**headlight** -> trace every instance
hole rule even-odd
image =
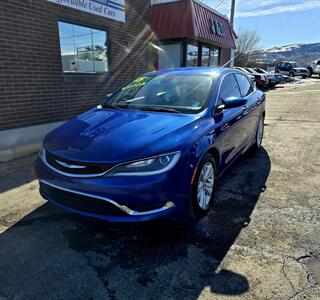
[[[128,163],[122,164],[116,167],[106,175],[117,176],[144,176],[161,174],[170,170],[175,166],[181,155],[180,151],[179,152],[171,153],[157,156],[144,159]]]

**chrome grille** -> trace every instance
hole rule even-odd
[[[80,162],[63,158],[56,155],[46,150],[43,158],[48,166],[57,171],[66,175],[82,176],[84,177],[91,176],[89,177],[96,176],[100,176],[108,172],[115,164],[109,163],[100,163],[84,162]]]

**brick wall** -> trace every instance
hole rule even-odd
[[[0,0],[0,130],[30,126],[68,119],[96,105],[104,96],[132,78],[153,68],[154,51],[147,41],[153,38],[148,26],[146,25],[149,17],[149,0],[126,0],[126,24],[52,3],[45,0]],[[108,38],[110,47],[109,66],[110,71],[104,75],[89,75],[63,74],[61,64],[58,24],[59,20],[95,27],[108,32]]]

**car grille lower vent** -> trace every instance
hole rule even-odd
[[[114,205],[106,201],[87,196],[66,191],[55,188],[43,183],[40,183],[40,194],[46,199],[51,200],[59,204],[69,208],[89,213],[98,215],[121,216],[127,215],[119,209]]]
[[[69,160],[59,157],[53,154],[48,151],[45,152],[45,157],[47,164],[51,166],[55,170],[62,172],[66,174],[82,176],[97,176],[105,174],[109,170],[115,165],[113,164],[100,164],[94,163],[80,162]]]

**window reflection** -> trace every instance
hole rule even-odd
[[[80,72],[89,73],[104,72],[108,71],[108,55],[107,51],[108,47],[107,40],[107,33],[103,31],[87,27],[61,22],[59,22],[59,29],[61,53],[63,72]]]
[[[219,62],[220,50],[217,48],[211,48],[210,51],[210,66],[219,66]]]
[[[206,47],[203,47],[202,50],[202,66],[209,66],[209,59],[210,53],[210,49]]]
[[[198,46],[193,46],[195,45],[188,44],[187,49],[187,58],[186,65],[189,66],[198,66]]]

